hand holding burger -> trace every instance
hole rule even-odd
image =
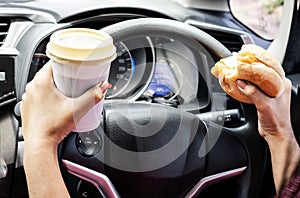
[[[241,50],[229,57],[222,59],[214,65],[211,71],[214,76],[218,78],[221,86],[229,95],[238,100],[246,103],[255,104],[257,110],[258,124],[258,130],[260,135],[266,140],[271,154],[272,170],[274,182],[278,197],[293,197],[300,194],[299,178],[300,162],[300,148],[294,134],[290,116],[290,107],[292,83],[285,75],[280,63],[268,52],[262,48],[255,45],[250,44],[243,46]]]
[[[271,97],[275,97],[279,95],[283,91],[284,87],[284,82],[285,74],[283,69],[281,65],[269,52],[262,48],[253,44],[247,44],[242,46],[241,50],[238,53],[234,52],[231,57],[224,58],[219,61],[215,65],[211,70],[212,74],[219,79],[219,83],[226,93],[232,97],[242,102],[252,104],[253,102],[246,96],[243,93],[237,86],[236,83],[237,80],[243,80],[253,84],[256,86],[267,95]]]

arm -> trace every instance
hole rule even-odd
[[[43,143],[39,142],[31,144],[25,142],[24,155],[24,165],[28,187],[29,192],[29,196],[33,198],[36,197],[69,197],[69,195],[60,172],[60,170],[57,158],[57,147],[51,143],[47,145]],[[31,132],[38,133],[42,131],[33,131]]]
[[[74,119],[80,119],[92,106],[103,98],[103,94],[109,85],[106,82],[93,87],[86,92],[81,96],[77,98],[69,98],[60,93],[56,88],[52,76],[52,69],[50,64],[46,64],[36,75],[32,81],[26,87],[26,91],[22,98],[21,108],[22,124],[22,130],[25,142],[24,153],[24,166],[28,187],[30,197],[69,197],[69,195],[60,172],[57,154],[57,146],[69,133],[74,127],[76,123]]]
[[[283,93],[279,96],[275,98],[271,98],[265,95],[258,89],[254,86],[246,82],[238,80],[237,84],[240,90],[246,94],[254,103],[257,109],[258,117],[258,129],[261,136],[265,139],[268,144],[270,149],[271,155],[273,174],[276,190],[278,193],[286,183],[292,176],[295,170],[298,165],[300,157],[300,151],[299,146],[295,138],[291,124],[290,115],[291,86],[291,82],[287,79],[284,79],[285,87]]]

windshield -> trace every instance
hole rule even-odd
[[[230,0],[230,7],[233,14],[237,19],[257,34],[262,37],[266,39],[271,40],[275,38],[280,23],[284,0]]]

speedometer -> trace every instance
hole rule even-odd
[[[109,89],[106,95],[107,98],[112,98],[117,96],[125,90],[130,81],[134,75],[135,71],[135,62],[130,52],[126,46],[123,42],[120,42],[115,44],[117,51],[117,58],[112,62],[109,77],[109,81],[112,85],[112,89]]]
[[[128,39],[120,41],[115,41],[115,44],[117,52],[117,57],[111,64],[110,72],[108,82],[112,84],[112,88],[107,90],[106,99],[120,99],[135,100],[141,96],[148,86],[151,80],[152,76],[154,72],[154,59],[155,53],[150,38],[146,37],[142,37],[140,38]],[[43,67],[45,63],[50,59],[45,55],[46,45],[49,41],[49,39],[45,39],[38,45],[37,49],[34,53],[31,64],[28,77],[28,82],[32,80],[37,71]]]

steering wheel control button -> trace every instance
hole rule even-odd
[[[102,139],[100,135],[97,131],[98,130],[95,130],[91,131],[83,133],[78,133],[76,140],[76,145],[79,152],[81,154],[88,157],[92,157],[99,153],[102,147]]]
[[[103,198],[103,197],[100,191],[93,185],[87,182],[86,181],[80,180],[77,187],[77,191],[80,198],[92,198],[96,197],[99,198]]]

